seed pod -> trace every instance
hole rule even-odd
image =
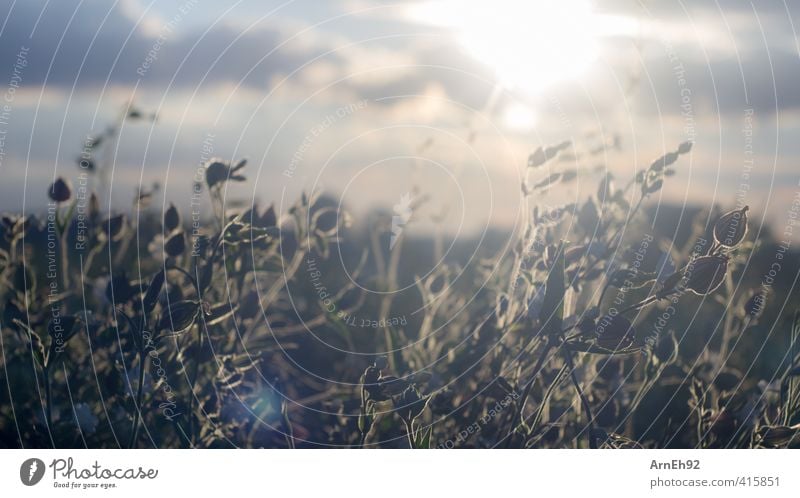
[[[713,233],[715,241],[720,245],[724,247],[731,248],[735,247],[741,243],[747,232],[747,224],[748,220],[747,216],[748,206],[744,206],[742,209],[731,211],[721,216],[715,224]]]
[[[669,292],[676,288],[677,286],[683,278],[684,274],[682,269],[675,272],[668,276],[663,280],[662,287],[662,292]]]
[[[382,376],[379,380],[378,385],[383,393],[389,396],[393,396],[401,394],[404,390],[408,388],[410,384],[406,381],[395,376]]]
[[[165,243],[164,248],[165,251],[169,256],[174,257],[180,256],[185,250],[186,245],[183,231],[178,230],[169,237]]]
[[[763,309],[766,303],[766,293],[762,291],[756,291],[746,302],[744,306],[744,311],[746,315],[753,318],[757,318],[763,313]]]
[[[377,383],[379,378],[379,371],[375,366],[371,366],[367,368],[362,376],[362,381],[360,382],[364,385],[373,385]]]
[[[149,313],[154,309],[165,280],[165,271],[162,269],[153,277],[143,298],[142,302],[145,313]]]
[[[565,252],[565,265],[569,266],[580,261],[586,253],[587,247],[583,245],[576,246],[569,247]]]
[[[709,294],[718,288],[722,283],[727,271],[728,260],[727,256],[713,255],[697,257],[689,266],[689,276],[685,285],[686,289],[691,291],[699,295],[705,295]]]
[[[199,306],[197,302],[188,300],[171,304],[163,311],[159,323],[159,330],[171,330],[172,334],[182,332],[189,328],[194,322],[199,310]]]
[[[596,344],[604,349],[613,350],[622,349],[632,346],[635,335],[635,330],[629,320],[620,315],[606,315],[597,322],[595,330],[597,337]]]
[[[125,214],[119,214],[107,219],[103,223],[104,232],[108,240],[113,240],[115,241],[120,239],[124,233],[125,219]]]
[[[758,432],[761,444],[770,447],[776,447],[783,446],[797,439],[798,432],[800,432],[800,426],[795,425],[791,427],[785,426],[765,426],[760,428]]]
[[[165,211],[164,216],[164,229],[166,232],[170,232],[176,229],[180,224],[180,215],[176,207],[171,203],[169,208]]]
[[[51,185],[49,189],[49,198],[55,202],[60,203],[68,201],[71,197],[72,190],[69,181],[59,177]]]
[[[677,153],[681,154],[685,154],[691,151],[693,144],[693,142],[689,141],[685,141],[679,145]]]
[[[208,188],[212,188],[218,184],[225,182],[228,178],[230,170],[230,166],[223,161],[216,159],[210,161],[206,167],[206,181]]]

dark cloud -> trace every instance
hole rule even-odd
[[[290,37],[290,30],[282,30],[280,26],[260,27],[247,30],[222,22],[207,30],[193,26],[186,30],[178,21],[172,30],[146,29],[117,5],[99,1],[60,0],[56,2],[27,0],[10,5],[8,1],[1,11],[10,19],[0,37],[0,67],[9,68],[13,66],[21,46],[29,49],[29,65],[25,70],[24,81],[25,85],[43,85],[62,87],[94,88],[107,84],[133,85],[139,79],[142,85],[162,87],[171,81],[179,87],[226,82],[241,82],[246,85],[264,87],[271,76],[290,72],[324,52],[327,48],[304,42],[290,42],[283,48],[275,49]],[[336,60],[336,55],[329,55],[328,59]]]

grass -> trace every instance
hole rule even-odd
[[[600,179],[596,195],[582,204],[532,209],[510,252],[488,251],[477,258],[448,258],[425,277],[416,277],[427,264],[425,242],[401,238],[388,255],[381,241],[393,235],[377,226],[365,226],[364,236],[340,226],[342,216],[329,199],[303,195],[286,213],[254,205],[235,210],[224,204],[227,184],[246,181],[246,162],[208,161],[204,188],[212,215],[199,235],[174,205],[161,212],[147,206],[157,191],[139,192],[135,215],[100,212],[98,198],[78,199],[67,180],[59,178],[48,191],[53,207],[45,217],[4,215],[0,248],[3,391],[0,395],[0,447],[319,447],[553,447],[800,447],[800,319],[779,313],[797,303],[793,296],[771,303],[787,279],[763,286],[763,271],[779,244],[766,235],[756,241],[748,238],[747,207],[723,213],[699,212],[688,225],[688,234],[668,238],[653,231],[656,221],[646,207],[692,147],[687,142],[656,160],[619,189],[610,175]],[[533,151],[523,192],[528,202],[555,183],[574,180],[574,174],[542,172],[569,142]],[[408,278],[416,292],[376,294],[364,291],[355,280],[388,291],[399,289]],[[348,279],[334,254],[338,250],[355,265]],[[423,312],[406,316],[403,311],[417,308]]]

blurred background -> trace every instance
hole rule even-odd
[[[105,200],[117,209],[130,207],[131,199],[157,181],[163,197],[191,210],[192,180],[200,163],[212,156],[249,159],[249,182],[226,189],[227,203],[267,203],[296,198],[302,191],[332,194],[356,216],[397,205],[404,194],[428,199],[409,231],[429,232],[437,224],[450,234],[478,233],[488,225],[513,227],[519,218],[528,155],[538,146],[570,140],[556,167],[569,173],[556,186],[536,192],[538,203],[583,202],[606,171],[628,178],[682,141],[696,142],[692,153],[654,202],[682,205],[750,205],[755,230],[766,222],[784,223],[799,180],[796,167],[799,95],[795,88],[800,64],[794,23],[799,6],[785,2],[672,2],[575,0],[464,2],[445,0],[402,1],[290,1],[4,0],[0,7],[0,67],[3,71],[3,110],[0,122],[0,210],[40,211],[46,201],[40,194],[57,175],[78,180],[79,160],[87,142],[113,128],[117,137],[91,159],[104,170]],[[121,119],[131,109],[134,119]]]

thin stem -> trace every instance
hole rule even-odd
[[[530,425],[529,434],[534,434],[538,426],[544,412],[544,408],[555,389],[560,382],[561,378],[569,366],[565,364],[558,373],[545,392],[542,400],[534,418]]]
[[[53,431],[52,408],[52,398],[51,379],[50,375],[49,368],[45,367],[44,366],[43,371],[45,379],[45,386],[46,408],[46,417],[48,426],[48,430]]]
[[[403,420],[406,429],[406,433],[409,444],[410,449],[416,449],[415,446],[413,437],[412,432],[413,434],[413,421],[410,423],[405,420]]]
[[[193,448],[196,444],[195,415],[195,411],[194,406],[196,385],[199,374],[202,344],[203,339],[202,334],[202,329],[199,322],[196,327],[198,332],[197,339],[197,343],[195,351],[193,379],[191,381],[190,406],[190,415],[189,420],[190,426],[191,444]]]
[[[129,444],[129,450],[134,448],[138,437],[138,433],[141,417],[141,412],[143,400],[143,391],[145,367],[145,351],[143,347],[139,350],[139,369],[138,384],[135,405],[135,410],[131,438]]]
[[[521,398],[516,411],[512,420],[511,430],[509,433],[509,438],[511,438],[518,428],[523,417],[525,407],[530,394],[531,389],[539,373],[543,368],[547,358],[550,352],[555,345],[553,341],[547,338],[534,367],[530,380],[525,384]]]
[[[590,405],[581,388],[576,375],[575,374],[575,368],[572,353],[568,348],[563,348],[565,359],[570,370],[570,377],[583,406],[588,418],[588,422],[589,432],[588,437],[590,449],[597,449],[597,444],[595,440],[595,436],[594,417]]]
[[[641,308],[658,300],[662,296],[658,295],[653,295],[641,301],[622,310],[616,313],[620,315],[632,310],[636,310]]]

